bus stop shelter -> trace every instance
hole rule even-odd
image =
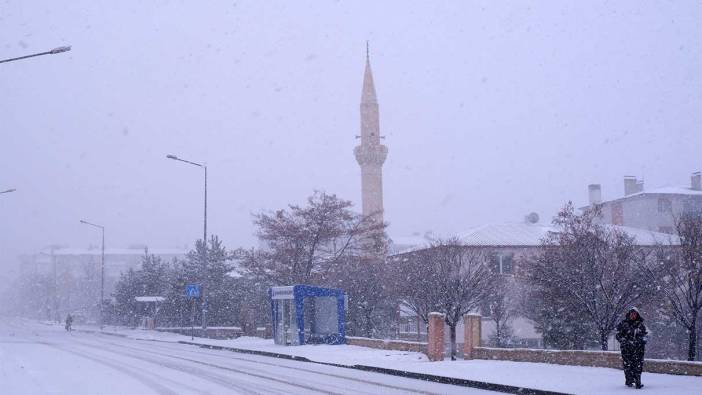
[[[145,315],[142,319],[142,327],[149,329],[154,329],[156,325],[155,319],[159,309],[159,304],[165,301],[165,297],[157,296],[138,296],[134,298],[136,302],[145,305],[144,309]]]
[[[272,287],[269,290],[271,305],[273,337],[276,344],[287,345],[320,344],[345,344],[345,296],[343,290],[305,285],[286,286]]]

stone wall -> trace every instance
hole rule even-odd
[[[471,354],[472,359],[500,360],[504,360],[520,362],[531,362],[570,365],[603,367],[620,368],[622,363],[619,353],[615,352],[593,351],[565,350],[544,350],[540,349],[500,348],[474,347]]]
[[[660,373],[684,375],[698,376],[702,376],[702,362],[679,361],[646,359],[644,365],[644,371],[654,373]]]
[[[359,337],[350,337],[346,336],[346,344],[379,349],[390,350],[426,353],[427,343],[407,341],[397,340],[388,340],[374,339]]]
[[[523,348],[496,348],[480,347],[480,316],[467,314],[464,317],[465,339],[476,339],[464,344],[464,359],[503,360],[521,362],[528,362],[583,366],[602,367],[622,369],[621,353],[614,351],[562,350],[527,349]],[[646,359],[644,365],[644,372],[698,376],[702,376],[702,362],[696,362],[669,360]]]
[[[519,349],[507,349],[480,347],[474,347],[471,354],[472,359],[497,360],[504,360],[520,362],[529,362],[584,366],[616,368],[621,370],[622,364],[619,352],[605,351],[559,350]],[[698,376],[702,376],[702,362],[697,362],[666,360],[646,359],[644,365],[644,372]]]

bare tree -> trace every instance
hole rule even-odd
[[[542,242],[542,252],[529,264],[528,277],[531,284],[548,295],[556,296],[562,299],[563,309],[578,313],[582,312],[597,332],[599,342],[602,350],[607,350],[609,336],[628,307],[648,293],[651,289],[646,287],[639,274],[638,266],[645,257],[645,252],[635,245],[635,240],[624,232],[616,228],[596,224],[595,219],[600,215],[599,208],[588,209],[581,215],[575,214],[573,205],[569,202],[558,214],[553,223],[559,230],[548,235]]]
[[[497,277],[494,285],[491,289],[486,299],[486,303],[483,304],[484,308],[483,315],[487,315],[491,321],[495,322],[495,332],[491,337],[491,341],[495,347],[504,347],[508,346],[513,336],[513,332],[510,323],[515,314],[516,299],[515,296],[515,289],[517,285],[513,277],[506,275],[502,275]]]
[[[440,311],[446,315],[445,321],[449,327],[451,348],[451,359],[455,361],[456,349],[456,327],[466,314],[477,309],[486,298],[495,282],[495,273],[488,267],[488,255],[484,249],[476,248],[467,248],[457,239],[448,239],[450,240],[437,242],[432,248],[435,254],[436,271],[434,275],[438,283],[438,290],[440,297]]]
[[[426,322],[430,311],[439,311],[446,315],[445,322],[449,327],[451,347],[451,359],[455,361],[456,351],[456,327],[467,313],[476,310],[486,298],[494,282],[495,274],[489,269],[488,255],[484,249],[470,248],[462,244],[459,239],[437,240],[427,248],[410,254],[399,261],[400,265],[399,278],[394,281],[399,284],[400,296],[406,305]]]
[[[430,247],[411,252],[390,257],[389,274],[389,282],[393,292],[404,306],[416,315],[418,320],[421,320],[427,327],[429,313],[438,310],[441,296],[439,292],[438,278],[433,275],[435,266],[434,253]]]
[[[702,308],[702,216],[698,213],[685,213],[676,222],[677,240],[671,239],[668,245],[660,245],[656,254],[644,267],[647,279],[656,285],[660,293],[666,297],[666,309],[688,333],[688,360],[693,361],[697,359],[697,326]]]
[[[342,264],[335,266],[332,276],[334,286],[342,289],[346,292],[348,305],[347,314],[347,333],[357,336],[374,337],[383,337],[390,335],[392,327],[396,321],[392,319],[397,307],[397,303],[391,292],[392,288],[387,286],[388,272],[385,260],[373,259],[351,256]]]
[[[375,223],[372,217],[365,217],[352,211],[350,202],[322,192],[316,192],[307,200],[307,206],[290,205],[288,210],[279,210],[274,213],[260,213],[255,216],[254,223],[258,228],[257,236],[265,247],[255,250],[238,249],[235,254],[242,266],[254,276],[274,284],[323,284],[329,281],[329,276],[334,266],[341,263],[350,255],[371,255],[382,256],[384,251],[384,224]]]

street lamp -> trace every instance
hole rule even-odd
[[[51,55],[70,51],[71,50],[71,46],[62,46],[53,49],[49,51],[23,56],[19,57],[0,60],[0,63],[2,63],[14,61],[39,56],[53,54]]]
[[[207,288],[209,275],[207,271],[207,228],[207,168],[206,164],[194,162],[182,159],[168,153],[167,158],[179,161],[200,167],[204,170],[204,206],[203,247],[203,257],[205,277],[205,283],[203,287],[203,296],[204,302],[202,308],[202,326],[203,330],[207,328],[206,314],[207,312]]]
[[[104,262],[105,240],[105,235],[104,237],[105,230],[104,226],[88,222],[84,220],[80,220],[80,223],[95,227],[100,229],[102,233],[102,241],[101,264],[101,294],[99,308],[99,324],[101,331],[103,328],[103,311],[104,289]]]
[[[17,190],[13,188],[14,189],[8,189],[4,191],[0,191],[0,194],[7,193],[15,192]]]

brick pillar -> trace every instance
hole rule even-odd
[[[430,361],[439,361],[443,360],[444,354],[444,331],[445,315],[437,312],[433,312],[429,314],[428,336],[427,349],[427,354]]]
[[[464,359],[472,359],[472,352],[474,347],[480,347],[481,343],[481,316],[476,314],[466,314],[463,316],[464,320],[464,347],[463,349]]]

